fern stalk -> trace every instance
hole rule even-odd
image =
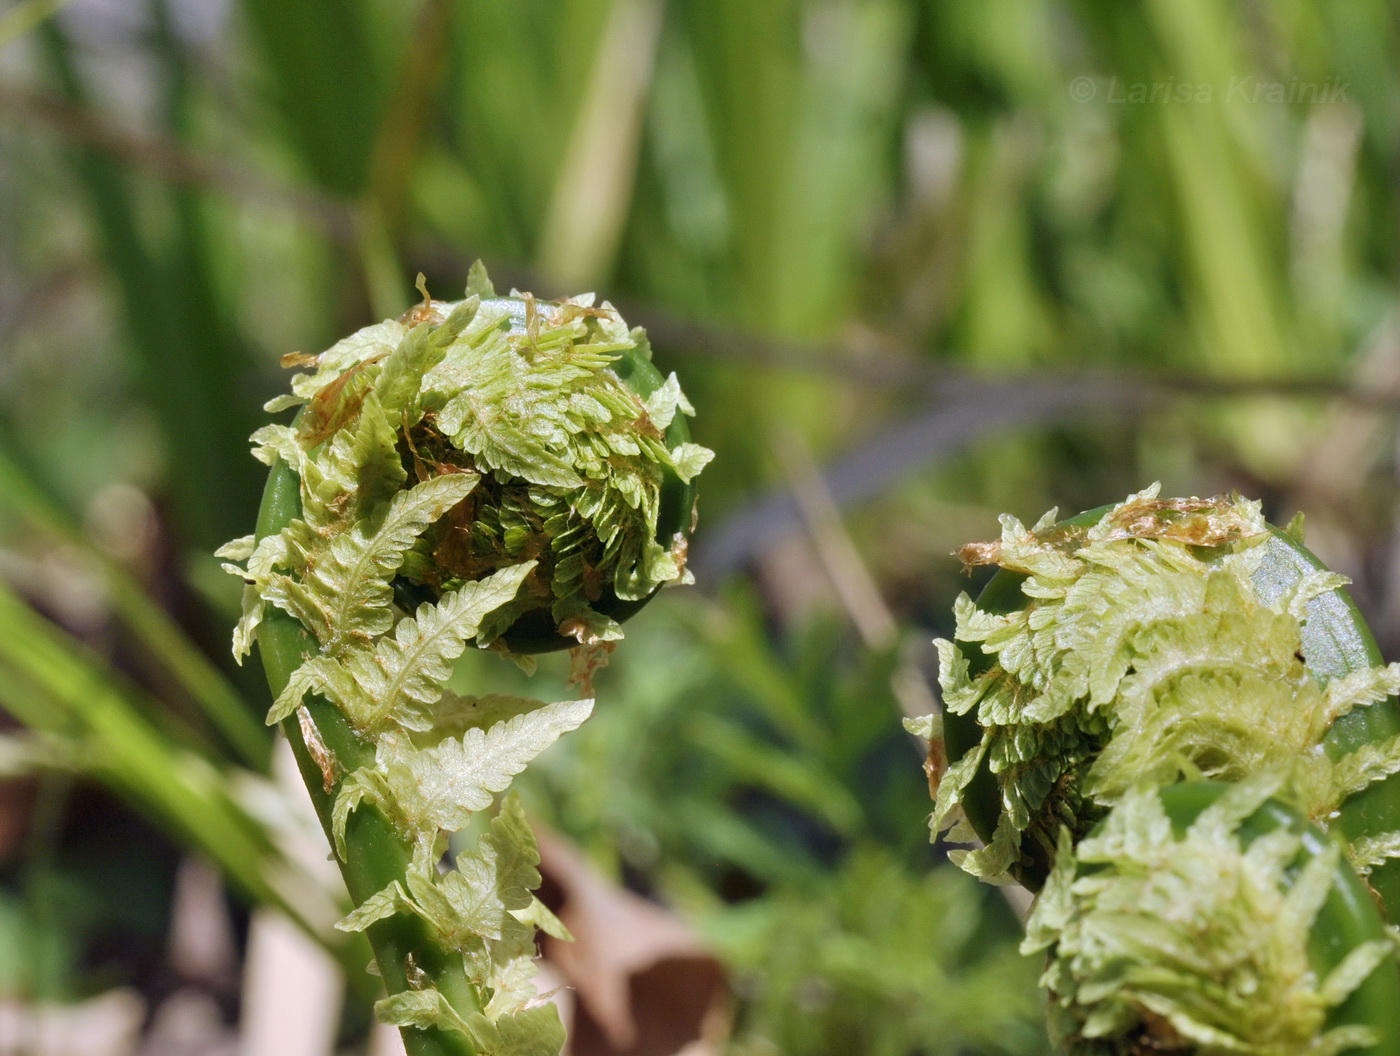
[[[447,835],[493,804],[530,760],[589,715],[593,701],[458,696],[444,689],[454,661],[468,645],[493,649],[529,666],[528,652],[570,646],[598,659],[622,636],[619,624],[665,583],[684,581],[685,532],[693,518],[691,482],[710,454],[688,440],[680,415],[690,409],[673,376],[665,380],[651,368],[645,336],[589,297],[542,305],[527,294],[498,299],[478,265],[462,303],[425,302],[404,317],[368,327],[318,356],[287,356],[288,365],[309,367],[268,410],[302,406],[295,423],[258,429],[254,452],[271,470],[255,534],[225,545],[226,569],[245,579],[244,613],[233,639],[239,659],[256,640],[274,698],[268,721],[283,725],[356,907],[338,926],[368,933],[388,996],[375,1007],[382,1021],[401,1027],[410,1056],[548,1056],[564,1044],[558,1015],[533,988],[536,927],[564,939],[568,933],[535,896],[539,856],[517,797],[506,795],[478,844],[441,870]]]
[[[477,994],[467,983],[461,964],[435,940],[421,919],[397,915],[377,922],[367,929],[378,973],[390,995],[409,988],[406,966],[412,961],[423,971],[431,971],[438,985],[479,1008]],[[355,850],[338,861],[348,892],[357,907],[383,888],[402,880],[412,860],[412,846],[377,807],[369,806],[355,812],[348,822],[344,842]],[[257,643],[272,697],[282,694],[294,670],[318,647],[299,621],[279,609],[266,614],[257,630]],[[325,750],[348,772],[373,764],[373,753],[336,707],[316,695],[307,697],[304,706],[321,739],[316,751]],[[281,724],[328,840],[332,840],[331,817],[341,781],[326,787],[323,771],[306,739],[297,715],[284,719]],[[280,460],[272,469],[258,517],[257,537],[275,536],[300,514],[299,478]],[[429,1027],[402,1030],[407,1056],[473,1056],[478,1051],[463,1034]]]

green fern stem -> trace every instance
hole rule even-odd
[[[397,914],[368,926],[367,935],[375,955],[377,970],[389,995],[406,991],[410,985],[406,965],[413,963],[443,991],[468,1008],[481,1009],[480,996],[467,980],[459,956],[436,941],[422,919]],[[356,850],[338,863],[351,898],[357,907],[379,891],[404,878],[412,859],[412,846],[378,807],[366,804],[347,820],[345,842]],[[273,699],[285,690],[291,675],[319,647],[298,620],[279,609],[265,615],[256,632],[258,648]],[[373,749],[356,734],[339,709],[316,695],[307,696],[305,706],[325,748],[348,773],[373,764]],[[257,520],[257,538],[277,535],[301,513],[298,476],[280,459],[271,469]],[[322,769],[305,740],[299,720],[294,714],[281,723],[328,841],[332,841],[332,808],[341,788],[338,779],[327,789]],[[435,1027],[402,1029],[407,1056],[476,1056],[477,1050],[465,1035]]]

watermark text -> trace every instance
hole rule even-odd
[[[1107,78],[1077,77],[1069,83],[1069,97],[1076,103],[1087,104],[1093,102],[1124,106],[1217,103],[1253,105],[1349,104],[1351,84],[1335,76],[1319,80],[1305,80],[1295,76],[1287,80],[1261,78],[1253,74],[1230,78],[1227,82],[1177,80],[1172,77],[1159,80],[1135,81],[1113,76]]]

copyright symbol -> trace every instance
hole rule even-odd
[[[1093,99],[1097,89],[1094,80],[1087,76],[1078,76],[1070,83],[1069,92],[1071,99],[1078,103],[1087,103]]]

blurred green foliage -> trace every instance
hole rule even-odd
[[[957,543],[994,532],[994,512],[1092,507],[1160,477],[1173,494],[1245,487],[1282,515],[1306,509],[1315,546],[1350,575],[1381,628],[1397,626],[1393,398],[1400,382],[1395,313],[1400,30],[1391,4],[1195,1],[992,0],[979,6],[915,0],[427,0],[75,2],[0,51],[0,576],[0,705],[45,738],[16,740],[10,770],[87,775],[230,870],[245,896],[279,899],[254,817],[230,790],[264,763],[263,687],[227,664],[226,631],[238,603],[208,551],[251,527],[260,474],[244,443],[286,351],[317,351],[343,332],[408,306],[418,269],[438,296],[456,296],[476,255],[500,278],[550,297],[594,287],[650,329],[661,368],[679,370],[697,407],[696,440],[714,449],[694,552],[704,594],[680,591],[639,618],[600,687],[599,715],[555,749],[530,790],[537,808],[615,875],[684,908],[723,953],[739,985],[736,1052],[1042,1052],[1030,966],[1007,952],[1016,927],[1000,898],[950,875],[926,844],[927,790],[890,686],[916,641],[947,629]],[[0,847],[1,913],[68,945],[32,980],[0,964],[5,990],[75,994],[98,985],[77,910],[56,930],[43,897],[92,903],[81,855],[49,854],[34,839]],[[785,499],[795,484],[773,444],[784,437],[812,451],[846,511],[857,557],[905,633],[867,645],[840,568]],[[458,675],[477,688],[515,677],[483,656]],[[188,823],[197,801],[227,830]]]

